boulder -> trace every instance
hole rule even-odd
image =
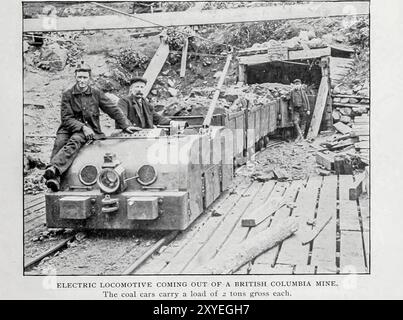
[[[176,97],[178,94],[178,90],[173,88],[168,88],[167,90],[172,97]]]
[[[351,116],[352,111],[351,108],[347,107],[343,108],[341,108],[340,111],[341,114],[345,116]]]
[[[341,92],[341,91],[340,87],[336,87],[333,89],[333,93],[336,94],[340,94]]]
[[[340,121],[343,123],[347,124],[351,122],[351,117],[349,116],[343,115],[340,117]]]
[[[359,91],[358,94],[358,95],[366,97],[369,97],[369,89],[363,89]]]
[[[59,71],[63,70],[66,64],[67,60],[67,50],[60,47],[57,43],[54,43],[42,48],[39,59],[40,60],[37,66],[51,71]]]
[[[336,122],[340,120],[341,116],[340,112],[336,110],[333,110],[332,115],[334,122]]]
[[[350,98],[349,101],[349,103],[356,104],[360,101],[359,100],[355,98]]]

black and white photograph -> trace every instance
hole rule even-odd
[[[153,2],[51,2],[23,2],[23,125],[24,251],[24,276],[53,274],[62,275],[312,275],[371,274],[370,185],[370,29],[369,2],[288,2]]]
[[[403,47],[401,16],[403,5],[396,0],[319,1],[8,1],[0,8],[2,91],[0,197],[2,220],[0,238],[0,299],[32,299],[161,300],[147,309],[151,316],[168,315],[193,318],[199,305],[181,309],[180,300],[216,300],[201,306],[201,313],[251,315],[255,310],[250,300],[346,299],[401,298],[403,239],[401,229],[402,152],[401,145],[401,51]]]

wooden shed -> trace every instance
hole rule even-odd
[[[246,84],[263,83],[267,82],[289,84],[296,78],[301,79],[303,83],[316,85],[318,88],[318,92],[307,138],[313,138],[317,136],[320,126],[329,128],[332,124],[332,104],[330,96],[330,88],[333,88],[339,84],[352,67],[354,61],[353,57],[354,53],[354,49],[341,45],[329,45],[319,48],[309,48],[306,44],[302,50],[293,50],[279,43],[264,48],[250,48],[240,51],[238,56],[239,66],[239,82]]]

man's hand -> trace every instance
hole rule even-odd
[[[137,131],[141,131],[141,128],[133,126],[130,126],[125,129],[123,131],[127,133],[132,134]]]
[[[83,125],[82,130],[83,132],[86,138],[86,139],[91,140],[89,139],[94,139],[95,132],[94,134],[94,132],[90,127],[84,126]]]
[[[310,115],[310,111],[308,109],[307,111],[307,115]]]

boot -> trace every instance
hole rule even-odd
[[[43,176],[46,180],[55,179],[58,175],[59,177],[59,173],[57,168],[53,166],[51,166],[46,169],[44,174]]]
[[[46,186],[54,192],[56,192],[60,190],[60,179],[59,177],[55,177],[55,178],[47,180],[46,185]]]

